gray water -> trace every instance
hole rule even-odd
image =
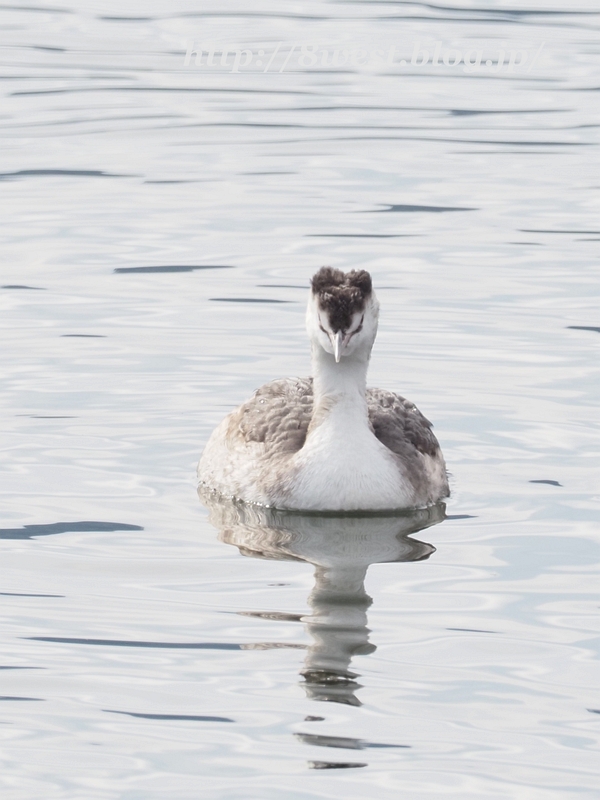
[[[131,2],[67,0],[55,5],[35,2],[1,6],[2,49],[0,322],[2,329],[1,551],[0,790],[8,800],[187,800],[424,799],[547,800],[600,797],[599,576],[600,447],[598,357],[600,345],[598,111],[600,92],[600,7],[586,0],[571,6],[552,0],[447,3],[367,2]],[[371,270],[383,311],[369,382],[405,394],[433,420],[452,475],[452,496],[445,509],[397,518],[318,518],[201,505],[195,489],[194,465],[213,426],[264,381],[310,370],[303,316],[309,277],[322,265]],[[251,50],[251,64],[233,67],[183,61],[190,43]],[[367,63],[344,62],[334,49],[366,48]]]

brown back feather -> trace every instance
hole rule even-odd
[[[293,454],[302,448],[306,439],[313,411],[313,383],[312,378],[274,380],[260,388],[239,410],[232,421],[238,434],[247,442],[259,442],[264,444],[268,453],[275,455]],[[411,402],[394,393],[380,389],[367,389],[367,398],[369,421],[375,435],[389,450],[402,459],[408,459],[415,451],[433,456],[439,452],[439,445],[433,432],[431,424]]]

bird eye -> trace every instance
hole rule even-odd
[[[363,329],[364,313],[361,318],[360,322],[358,326],[350,335],[351,337],[360,332]]]

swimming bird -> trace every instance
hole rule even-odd
[[[269,507],[307,511],[381,511],[422,507],[435,503],[449,494],[445,462],[431,424],[412,403],[391,391],[366,387],[367,370],[377,331],[379,308],[369,272],[362,270],[343,271],[324,266],[312,277],[306,319],[312,357],[312,378],[287,378],[271,381],[257,390],[253,397],[227,416],[211,435],[197,467],[201,486],[228,497]]]

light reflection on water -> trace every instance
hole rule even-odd
[[[239,798],[437,798],[447,796],[549,800],[597,796],[599,728],[598,669],[599,504],[598,339],[598,7],[587,0],[573,9],[549,0],[532,3],[311,2],[306,4],[150,2],[143,7],[69,3],[2,6],[3,108],[0,115],[3,248],[0,281],[3,434],[0,451],[2,655],[0,659],[0,787],[5,798]],[[371,270],[383,311],[369,382],[407,395],[433,420],[454,480],[445,524],[429,526],[424,545],[401,521],[335,522],[212,508],[220,539],[195,496],[194,465],[213,425],[264,381],[309,371],[303,320],[307,279],[322,264]],[[394,62],[382,68],[294,69],[232,73],[182,64],[188,40],[271,48],[278,42],[396,48]],[[493,73],[399,63],[440,40],[445,48],[542,52],[534,67]]]
[[[219,500],[203,490],[200,497],[210,510],[210,522],[220,530],[220,540],[237,546],[242,555],[265,559],[303,561],[315,565],[314,586],[308,599],[311,614],[296,618],[304,622],[312,641],[301,673],[306,681],[304,687],[309,699],[357,706],[361,704],[355,694],[357,674],[350,670],[352,656],[370,654],[377,648],[368,642],[367,611],[372,601],[363,587],[368,568],[372,563],[418,561],[429,557],[436,548],[407,536],[444,520],[444,504],[406,514],[361,516],[309,515],[255,507]],[[245,611],[246,615],[281,620],[283,616]]]

